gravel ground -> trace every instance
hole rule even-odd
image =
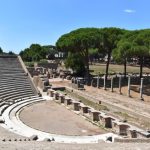
[[[149,150],[150,148],[150,144],[144,143],[127,143],[129,144],[123,143],[113,143],[111,144],[107,143],[89,144],[61,144],[55,143],[37,142],[0,142],[0,149],[3,150]]]
[[[5,139],[13,139],[17,138],[20,139],[18,138],[23,138],[23,136],[21,136],[9,131],[4,128],[0,126],[0,140]]]
[[[83,117],[76,114],[74,112],[67,109],[66,108],[66,107],[59,104],[54,101],[45,101],[47,102],[43,102],[24,108],[20,115],[20,119],[26,124],[36,129],[47,132],[52,133],[64,135],[94,135],[99,134],[106,133],[106,131],[92,124],[83,118]]]

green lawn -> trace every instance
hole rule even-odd
[[[95,71],[90,73],[97,75],[99,73],[105,73],[106,64],[97,64],[95,65],[90,65],[90,70],[91,70]],[[109,69],[109,73],[115,73],[113,72],[118,73],[120,73],[118,72],[123,73],[124,67],[123,65],[118,65],[110,64]],[[136,66],[127,66],[127,72],[130,73],[139,73],[140,67]],[[150,73],[150,68],[143,67],[143,73]]]

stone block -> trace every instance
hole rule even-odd
[[[65,105],[71,105],[72,103],[72,102],[71,98],[67,97],[65,97]]]
[[[59,100],[59,93],[56,91],[55,90],[54,95],[55,100]]]
[[[99,116],[100,112],[93,109],[92,108],[89,112],[90,116],[93,122],[94,121],[99,121]]]
[[[118,134],[123,136],[127,136],[128,131],[127,133],[128,128],[130,128],[130,126],[128,124],[114,120],[113,122],[112,120],[112,127],[114,131]]]
[[[73,110],[78,111],[80,110],[80,102],[76,101],[72,101],[73,109]]]
[[[102,125],[106,128],[112,128],[112,121],[115,120],[113,117],[105,115],[107,114],[102,113],[99,115],[100,123]]]
[[[65,96],[61,94],[59,94],[59,101],[62,103],[64,103],[65,99]]]
[[[80,110],[83,115],[88,113],[88,111],[89,107],[83,104],[80,104]]]

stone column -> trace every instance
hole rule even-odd
[[[77,78],[77,90],[79,87],[79,80]]]
[[[93,78],[91,81],[91,86],[93,86]]]
[[[74,78],[73,79],[72,77],[71,82],[74,83]]]
[[[121,90],[122,86],[121,84],[122,80],[122,77],[120,75],[119,80],[119,94],[122,94]]]
[[[106,75],[104,75],[104,87],[103,87],[105,91],[106,89]]]
[[[99,88],[99,78],[100,78],[98,74],[97,81],[97,88]]]
[[[114,78],[112,76],[111,81],[111,92],[113,92],[113,82]]]
[[[129,75],[128,80],[128,95],[127,93],[128,97],[132,96],[130,94],[130,89],[131,77]]]
[[[143,78],[141,78],[141,82],[140,91],[140,100],[143,100]]]
[[[47,69],[45,68],[43,68],[43,73],[46,74]]]

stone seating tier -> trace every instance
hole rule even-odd
[[[16,85],[20,83],[24,84],[28,84],[31,85],[27,82],[29,81],[25,79],[24,80],[20,79],[16,80],[8,80],[4,79],[6,80],[1,80],[0,83],[3,85],[7,84],[5,85],[9,84],[7,85],[12,84],[16,84]]]
[[[9,88],[12,90],[10,90],[6,88],[7,89],[3,88],[5,89],[1,90],[0,96],[1,95],[8,93],[14,92],[17,91],[21,91],[23,89],[21,88],[16,89],[15,87],[13,88]],[[29,86],[25,86],[24,89],[25,90],[31,90]]]
[[[3,88],[8,87],[9,88],[10,86],[10,88],[14,86],[14,87],[18,88],[22,88],[19,86],[23,86],[21,87],[25,86],[26,87],[31,85],[29,84],[24,82],[22,83],[13,83],[9,82],[11,83],[5,83],[7,84],[3,83],[1,84],[0,82],[1,86],[0,88],[2,91]]]
[[[8,105],[3,105],[0,109],[0,116],[2,116],[2,113],[10,106]]]
[[[13,96],[11,95],[15,96],[13,95],[17,96],[15,95],[20,94],[26,93],[25,92],[31,93],[33,93],[31,89],[27,90],[24,91],[26,92],[23,91],[22,92],[22,88],[21,90],[17,90],[13,92],[14,91],[9,91],[8,93],[3,95],[4,94],[0,95],[1,98],[9,97],[7,96]]]
[[[0,103],[0,107],[5,106],[3,105],[9,104],[5,101],[4,101]]]
[[[0,87],[0,90],[2,90],[2,92],[5,91],[7,91],[15,89],[15,85],[8,85],[10,86],[4,85],[6,86]],[[22,89],[22,86],[26,88],[27,87],[31,87],[28,85],[21,84],[17,86],[16,91],[18,89]]]
[[[3,88],[8,87],[9,88],[10,86],[10,88],[14,86],[14,87],[18,88],[16,87],[20,88],[21,85],[27,87],[31,85],[25,82],[21,82],[15,83],[11,82],[9,83],[0,83],[1,86],[0,89],[3,90]]]
[[[22,98],[28,96],[34,96],[34,94],[32,93],[27,93],[29,94],[23,93],[17,93],[19,94],[8,96],[10,97],[6,97],[3,99],[8,100],[15,100],[19,98]]]
[[[23,97],[33,96],[36,94],[37,94],[35,90],[32,82],[28,75],[28,73],[24,67],[19,57],[17,56],[0,56],[0,86],[0,99],[2,99],[2,101],[12,102],[12,103],[19,98],[20,99],[25,98]],[[0,106],[4,105],[4,103],[0,103],[3,104]]]

